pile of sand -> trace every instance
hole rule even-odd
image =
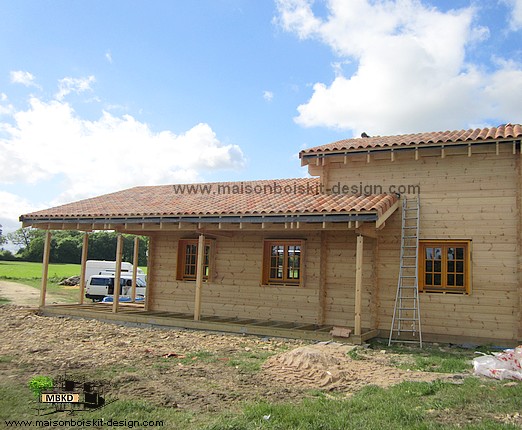
[[[321,389],[354,391],[370,384],[381,386],[389,386],[406,380],[425,381],[431,381],[448,376],[435,373],[413,372],[388,366],[363,354],[354,354],[355,359],[351,358],[349,352],[358,347],[332,342],[300,347],[272,357],[263,365],[264,376],[281,384]]]

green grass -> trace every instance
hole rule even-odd
[[[458,428],[475,429],[517,429],[520,425],[510,424],[509,420],[520,411],[520,399],[522,395],[522,384],[511,386],[496,382],[486,382],[470,377],[461,385],[440,382],[428,383],[405,382],[387,389],[369,386],[348,399],[339,399],[323,396],[305,399],[298,404],[258,402],[245,406],[241,413],[225,413],[215,422],[208,426],[207,430],[289,429],[310,430],[326,430],[349,429],[365,430],[382,429],[454,429]]]
[[[0,261],[0,278],[11,280],[28,279],[41,279],[42,273],[42,263],[28,262],[20,262]],[[48,279],[61,279],[81,274],[80,273],[80,265],[76,264],[54,264],[50,263],[48,270]]]
[[[333,430],[348,429],[367,430],[418,429],[422,430],[461,429],[475,430],[520,428],[522,421],[518,417],[522,395],[522,383],[512,383],[468,377],[455,384],[448,382],[405,382],[389,388],[369,386],[349,397],[340,392],[336,393],[313,390],[299,402],[270,402],[270,398],[246,404],[231,403],[227,411],[214,412],[203,409],[193,410],[154,405],[139,399],[110,399],[106,406],[93,412],[77,412],[72,416],[65,413],[56,413],[38,416],[38,407],[26,383],[8,378],[0,379],[0,420],[73,419],[136,420],[163,420],[166,428],[177,428],[189,430],[248,430],[252,429],[283,430]],[[191,354],[190,361],[194,356],[199,360],[215,360],[218,356],[202,350]],[[256,357],[241,356],[238,360],[262,360],[256,353]],[[11,363],[11,357],[0,355],[0,363]],[[127,372],[132,369],[114,367],[114,373]]]
[[[400,358],[396,364],[398,368],[429,372],[452,373],[468,373],[471,367],[471,361],[475,356],[474,350],[454,347],[443,347],[427,344],[421,349],[417,347],[407,346],[399,344],[394,344],[391,347],[373,344],[373,348],[378,349],[383,349],[389,352],[407,357],[411,357],[413,359],[403,362]],[[487,351],[487,348],[480,348],[480,350]]]
[[[260,350],[255,350],[251,351],[242,351],[233,355],[235,356],[227,362],[227,365],[238,368],[245,373],[256,373],[261,370],[262,364],[271,356],[275,354],[275,352],[272,352]]]

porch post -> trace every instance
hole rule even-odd
[[[156,286],[155,285],[154,277],[155,271],[154,267],[155,263],[154,260],[155,240],[155,236],[148,236],[147,267],[147,283],[144,310],[147,311],[150,309],[152,300],[152,285]]]
[[[196,288],[195,295],[194,318],[195,321],[199,321],[201,314],[201,294],[203,279],[204,254],[205,250],[205,238],[204,234],[200,234],[198,244],[197,262],[196,273]]]
[[[357,236],[356,255],[356,261],[355,284],[355,316],[354,333],[357,337],[361,335],[361,319],[362,297],[362,276],[363,254],[363,235]]]
[[[118,311],[119,303],[119,296],[121,292],[120,280],[121,278],[121,268],[122,258],[123,238],[122,234],[118,234],[117,239],[116,262],[114,281],[113,302],[113,307],[112,312],[115,313]]]
[[[136,285],[137,281],[136,280],[137,276],[138,264],[139,240],[139,238],[137,235],[134,239],[134,244],[133,265],[132,283],[131,296],[131,301],[135,303],[136,295]]]
[[[86,265],[88,250],[88,233],[84,232],[82,248],[81,263],[80,285],[79,298],[79,304],[83,304],[84,302],[85,283]]]
[[[40,296],[40,308],[45,306],[47,283],[48,279],[48,268],[50,252],[51,240],[51,231],[47,229],[45,237],[45,242],[43,256],[43,261],[42,276]]]

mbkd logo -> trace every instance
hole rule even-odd
[[[80,400],[80,394],[64,393],[41,393],[41,403],[78,403]]]

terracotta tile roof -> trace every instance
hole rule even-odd
[[[431,132],[399,135],[395,136],[375,136],[364,138],[355,138],[342,140],[328,144],[307,149],[300,152],[300,158],[304,155],[321,153],[326,152],[345,151],[365,149],[370,150],[386,147],[431,144],[448,144],[462,142],[476,142],[492,140],[500,140],[513,138],[518,139],[522,137],[522,125],[518,124],[505,124],[497,127],[452,131]]]
[[[19,218],[24,221],[46,218],[100,218],[179,216],[242,215],[277,214],[324,214],[371,211],[381,215],[397,201],[396,195],[383,194],[366,196],[333,194],[321,194],[319,178],[299,178],[291,179],[180,185],[141,186],[23,215]],[[190,187],[198,187],[199,192],[189,192]],[[181,192],[179,187],[184,187],[185,193]],[[208,192],[200,192],[205,186]]]

